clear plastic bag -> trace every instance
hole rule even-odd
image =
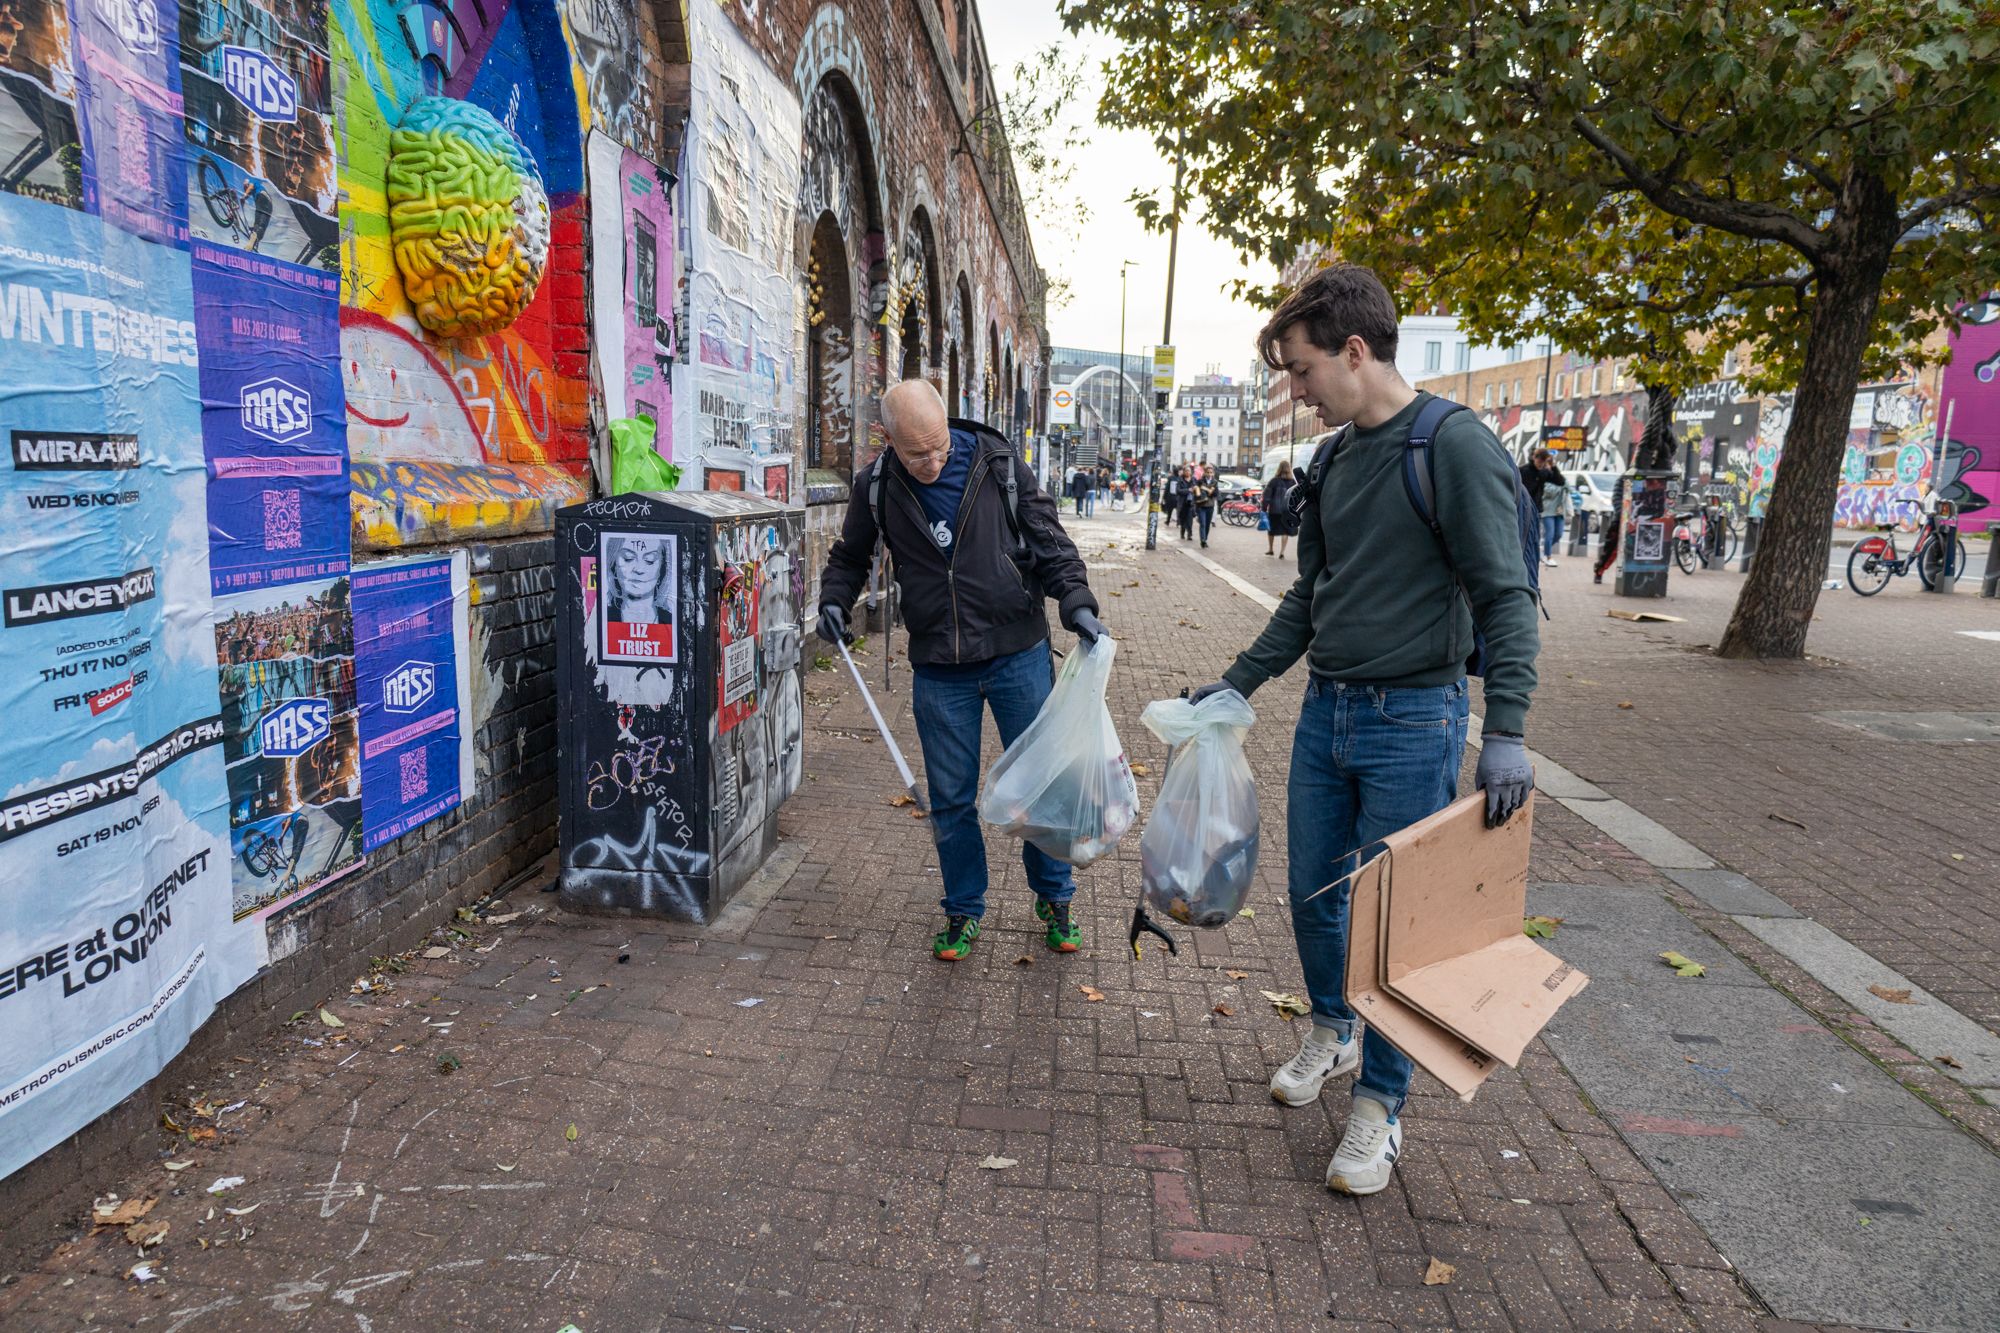
[[[983,784],[978,810],[983,821],[1029,842],[1053,858],[1084,867],[1110,852],[1137,817],[1138,799],[1136,783],[1104,700],[1117,645],[1102,635],[1092,645],[1069,653],[1041,713],[1000,757]]]
[[[1241,742],[1256,716],[1245,698],[1235,690],[1224,690],[1193,704],[1183,699],[1158,700],[1148,705],[1141,718],[1153,733],[1174,748],[1160,792],[1140,840],[1144,903],[1181,923],[1211,929],[1227,924],[1244,905],[1254,878],[1260,845],[1260,816],[1254,781]]]

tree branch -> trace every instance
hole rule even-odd
[[[2000,185],[1983,185],[1963,188],[1927,201],[1915,207],[1898,220],[1898,237],[1906,235],[1910,230],[1946,210],[1977,202],[1982,199],[2000,197]]]
[[[1802,158],[1795,154],[1790,154],[1787,159],[1794,167],[1806,174],[1830,194],[1837,198],[1841,191],[1840,182],[1822,167]]]
[[[1572,117],[1572,123],[1585,140],[1616,165],[1626,180],[1652,203],[1664,211],[1692,221],[1756,239],[1770,240],[1786,244],[1817,263],[1827,247],[1825,237],[1790,212],[1767,204],[1718,200],[1678,188],[1669,179],[1645,169],[1630,152],[1614,141],[1580,112]]]

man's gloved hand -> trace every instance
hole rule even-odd
[[[1485,733],[1476,772],[1476,786],[1486,794],[1486,828],[1498,828],[1526,803],[1535,783],[1534,771],[1527,757],[1523,737],[1500,733]]]
[[[819,637],[829,643],[852,643],[852,637],[848,630],[848,614],[845,609],[834,603],[821,606],[816,631]]]
[[[1072,618],[1072,628],[1086,646],[1094,645],[1098,638],[1108,634],[1106,628],[1096,615],[1087,608],[1078,608]]]
[[[1235,688],[1226,682],[1220,681],[1201,686],[1190,693],[1187,697],[1190,704],[1198,704],[1205,698],[1217,693]]]

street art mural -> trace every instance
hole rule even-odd
[[[687,218],[688,334],[683,343],[687,384],[672,395],[676,457],[705,465],[684,471],[691,486],[708,467],[739,473],[750,488],[770,493],[772,477],[783,468],[788,495],[797,458],[795,423],[801,420],[804,304],[799,298],[793,227],[799,190],[801,115],[798,98],[768,67],[719,6],[696,3],[690,12],[692,102],[685,153],[690,179],[680,185],[679,214]]]
[[[1644,430],[1644,394],[1623,394],[1550,405],[1546,414],[1540,406],[1514,406],[1477,413],[1481,421],[1498,436],[1510,456],[1523,463],[1541,445],[1543,421],[1552,426],[1582,425],[1586,430],[1586,446],[1579,457],[1565,459],[1565,466],[1574,471],[1622,471],[1626,466],[1633,446]]]
[[[673,462],[674,369],[679,349],[677,308],[680,285],[673,193],[676,182],[672,173],[594,130],[586,148],[592,207],[592,320],[603,394],[603,414],[608,421],[643,414],[666,427],[655,432],[655,449]]]
[[[658,159],[660,152],[659,133],[663,118],[646,73],[646,50],[637,26],[640,16],[651,11],[629,0],[563,0],[562,9],[575,62],[587,94],[589,124],[642,155]]]
[[[1949,412],[1951,441],[1958,451],[1958,464],[1945,486],[1945,496],[1958,504],[1967,531],[1982,531],[2000,519],[2000,303],[1987,300],[1964,312],[1965,323],[1951,341],[1952,360],[1942,371],[1937,415],[1941,421]]]

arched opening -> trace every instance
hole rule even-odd
[[[948,374],[946,398],[948,413],[955,416],[963,416],[963,409],[960,400],[960,356],[958,343],[954,341],[949,348],[948,357]]]
[[[999,390],[1001,400],[999,415],[1002,433],[1012,439],[1016,426],[1014,404],[1011,388],[1015,381],[1015,369],[1012,352],[1010,348],[1003,352],[1003,368]]]
[[[984,405],[983,421],[993,422],[998,418],[1000,407],[998,400],[1000,389],[1000,377],[1003,372],[1002,361],[997,325],[989,323],[989,331],[986,362],[982,379],[982,394]]]
[[[972,293],[966,275],[961,271],[956,282],[956,332],[959,352],[959,379],[952,396],[953,412],[960,417],[969,418],[975,416],[975,343],[973,329]]]
[[[843,237],[831,211],[822,214],[812,234],[807,277],[809,288],[809,313],[807,382],[809,391],[807,467],[846,472],[853,438],[853,294]]]
[[[905,229],[894,297],[902,304],[899,338],[900,348],[900,378],[907,379],[929,376],[935,384],[942,368],[944,319],[941,302],[934,236],[926,208],[919,204],[912,211]]]
[[[865,403],[890,368],[882,354],[880,321],[888,276],[874,167],[865,125],[854,90],[842,74],[831,73],[820,82],[806,106],[797,220],[809,319],[807,381],[807,468],[830,471],[844,481],[851,479],[865,436]]]

